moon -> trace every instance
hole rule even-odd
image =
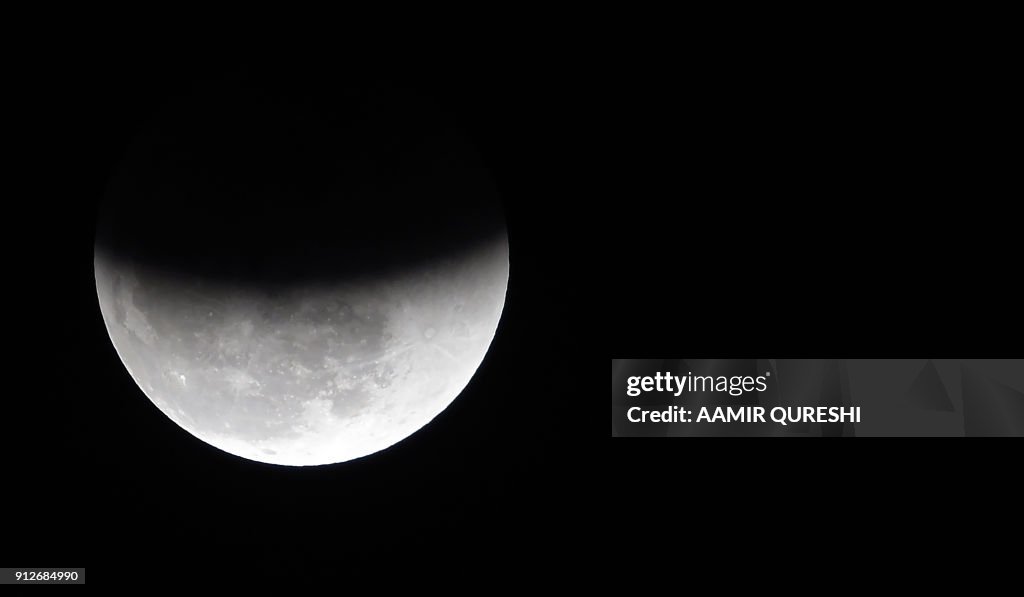
[[[281,97],[275,90],[230,87],[171,104],[133,147],[110,183],[97,234],[93,263],[99,305],[109,338],[126,369],[148,399],[182,429],[216,448],[253,461],[296,466],[340,463],[389,448],[424,427],[459,396],[481,364],[496,332],[504,305],[509,273],[508,238],[494,189],[473,150],[441,120],[418,108],[413,120],[402,102],[335,101],[311,108],[308,98]]]

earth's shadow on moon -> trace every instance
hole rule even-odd
[[[392,81],[374,80],[327,88],[283,76],[250,76],[210,84],[173,98],[142,129],[110,182],[100,213],[96,249],[111,257],[126,255],[153,268],[266,289],[365,276],[381,276],[467,252],[505,232],[504,221],[495,189],[478,155],[455,121],[427,98]]]

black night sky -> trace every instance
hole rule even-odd
[[[1020,194],[1004,190],[1012,158],[985,135],[1004,128],[991,72],[949,69],[952,60],[916,58],[912,68],[857,50],[824,56],[814,47],[764,47],[732,54],[720,43],[695,51],[653,45],[598,54],[571,40],[560,50],[515,43],[500,51],[435,52],[330,43],[226,46],[213,51],[187,41],[152,45],[91,37],[87,43],[39,44],[23,49],[6,80],[17,105],[7,115],[18,135],[8,172],[23,179],[5,198],[4,241],[8,342],[3,419],[4,465],[0,565],[87,566],[91,583],[114,585],[162,571],[178,583],[236,572],[269,579],[329,580],[380,562],[402,577],[405,562],[439,564],[446,575],[496,562],[526,576],[540,568],[581,561],[590,585],[608,575],[667,575],[716,563],[747,564],[767,553],[846,566],[853,562],[832,548],[868,545],[855,561],[904,562],[911,538],[947,550],[926,556],[928,569],[1006,530],[1009,507],[1018,512],[1019,441],[821,440],[810,449],[800,440],[621,441],[607,437],[604,403],[608,358],[750,357],[997,358],[1020,356],[1020,221],[1006,206]],[[505,311],[488,355],[462,395],[427,427],[389,450],[357,461],[312,469],[271,466],[228,455],[187,434],[152,405],[124,369],[107,335],[97,303],[93,274],[94,222],[109,177],[147,117],[169,96],[242,69],[282,74],[279,81],[314,80],[325,95],[367,79],[399,82],[443,106],[474,144],[496,184],[509,229],[510,275]],[[952,530],[969,540],[950,545]]]

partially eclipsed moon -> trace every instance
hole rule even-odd
[[[164,275],[136,264],[109,259],[96,252],[95,272],[99,302],[110,338],[133,379],[156,406],[182,428],[215,447],[252,460],[285,465],[313,465],[342,462],[383,450],[419,430],[449,405],[470,381],[494,336],[503,305],[508,273],[507,241],[503,237],[471,255],[423,268],[396,279],[360,282],[275,296],[208,285],[204,281]]]
[[[414,95],[391,87],[335,90],[275,71],[255,78],[211,87],[169,102],[132,146],[110,183],[100,219],[94,262],[97,293],[107,331],[124,365],[150,401],[182,428],[215,447],[248,459],[286,465],[314,465],[346,461],[385,449],[425,426],[459,395],[479,366],[493,338],[504,303],[509,270],[507,233],[494,187],[480,159],[460,130]]]

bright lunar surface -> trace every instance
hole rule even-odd
[[[202,281],[173,280],[131,264],[112,264],[97,254],[95,270],[100,306],[111,338],[128,371],[152,402],[178,425],[213,446],[252,460],[289,465],[309,465],[342,462],[381,450],[414,433],[447,407],[469,382],[493,338],[502,308],[508,274],[507,244],[503,239],[467,258],[426,269],[400,279],[353,284],[283,296],[260,296],[245,292],[203,288]]]
[[[418,431],[456,399],[479,367],[497,330],[509,275],[508,237],[497,193],[479,157],[459,131],[402,90],[307,88],[287,74],[209,89],[171,102],[136,139],[111,180],[100,214],[94,262],[97,295],[104,322],[119,357],[145,395],[176,424],[207,443],[247,459],[285,465],[317,465],[347,461],[385,449]]]

